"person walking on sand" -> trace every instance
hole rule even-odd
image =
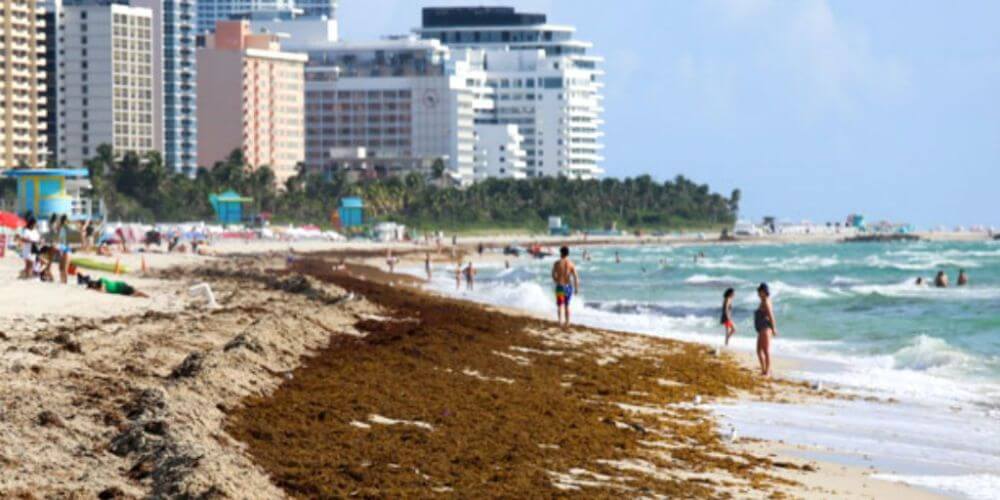
[[[429,252],[425,254],[425,270],[428,282],[431,281],[432,277],[431,258]]]
[[[720,322],[725,327],[725,346],[728,346],[730,339],[736,332],[735,326],[732,317],[733,304],[735,292],[733,288],[728,288],[724,293],[724,300],[722,306],[721,318]]]
[[[396,258],[394,257],[391,249],[387,249],[386,256],[386,261],[389,273],[394,275],[394,269],[396,261]]]
[[[964,286],[968,285],[968,278],[966,273],[964,269],[960,269],[957,279],[957,283],[956,281],[957,286]]]
[[[560,248],[560,258],[553,266],[551,275],[555,285],[555,291],[557,310],[557,318],[561,326],[568,327],[570,324],[570,302],[574,291],[579,291],[579,278],[575,266],[569,258],[569,248],[565,246]]]
[[[772,337],[777,337],[776,322],[774,316],[772,303],[770,297],[769,286],[765,283],[761,283],[757,290],[760,301],[759,307],[755,310],[754,319],[754,323],[758,336],[756,349],[758,358],[761,365],[761,375],[767,377],[771,377],[771,361],[770,348]]]
[[[456,267],[454,272],[456,283],[456,290],[460,290],[462,277],[463,274],[461,265],[461,261],[456,261]]]
[[[465,276],[467,284],[467,289],[470,291],[474,290],[474,282],[476,271],[471,260],[470,260],[467,266],[464,271]]]

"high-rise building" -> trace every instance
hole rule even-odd
[[[477,114],[477,124],[516,124],[522,136],[528,174],[534,176],[563,176],[586,179],[597,177],[603,172],[600,166],[601,136],[602,88],[600,63],[602,58],[588,54],[591,43],[574,39],[575,27],[548,24],[546,15],[521,13],[507,7],[461,7],[457,8],[424,8],[422,27],[414,31],[423,38],[437,40],[455,49],[466,48],[485,51],[484,67],[488,85],[494,89],[496,105]]]
[[[526,154],[522,147],[523,137],[519,134],[518,126],[511,124],[477,124],[475,128],[476,134],[476,166],[475,177],[477,182],[490,178],[505,178],[522,179],[526,177]]]
[[[34,167],[44,164],[46,157],[46,141],[45,52],[45,28],[44,3],[39,0],[0,0],[0,166],[0,168],[11,168],[23,165]]]
[[[233,17],[259,11],[278,12],[284,11],[289,12],[294,11],[295,0],[198,0],[197,11],[197,34],[207,34],[216,28],[216,22],[222,20],[229,20]]]
[[[275,34],[252,34],[249,21],[218,21],[214,32],[206,37],[206,45],[197,51],[198,76],[197,93],[199,164],[208,168],[229,156],[234,149],[241,149],[250,167],[270,166],[279,183],[296,174],[296,166],[304,160],[303,75],[306,55],[284,52]]]
[[[79,166],[96,153],[99,145],[110,144],[118,154],[126,152],[145,153],[163,147],[157,141],[162,120],[161,110],[156,107],[154,95],[159,79],[154,73],[153,13],[150,9],[107,0],[97,1],[65,1],[57,12],[56,77],[50,81],[57,101],[57,158],[60,164]]]
[[[321,40],[310,40],[292,35],[290,49],[307,53],[309,58],[306,69],[306,165],[315,170],[330,171],[345,163],[357,164],[356,158],[340,158],[338,152],[364,150],[368,156],[368,162],[379,176],[418,171],[429,173],[437,159],[445,163],[447,176],[456,184],[467,185],[475,180],[475,108],[490,105],[484,76],[469,53],[458,59],[437,41],[401,38],[362,43],[332,42]]]
[[[193,173],[197,166],[196,61],[196,0],[130,0],[132,5],[150,8],[153,14],[154,27],[153,34],[154,39],[153,70],[155,75],[154,106],[162,111],[163,124],[158,124],[155,142],[162,145],[163,158],[166,166],[177,171]]]

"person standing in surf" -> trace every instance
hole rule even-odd
[[[757,290],[760,301],[759,307],[755,310],[754,317],[754,325],[758,335],[757,342],[757,354],[761,367],[761,375],[767,377],[771,377],[771,360],[770,349],[772,337],[778,336],[773,310],[773,306],[770,297],[769,286],[765,283],[761,283]]]
[[[570,303],[572,296],[575,291],[579,291],[579,278],[575,266],[569,258],[569,248],[565,246],[560,248],[560,258],[553,266],[551,275],[555,285],[555,292],[557,308],[557,315],[560,325],[564,327],[568,327],[570,323]]]
[[[732,317],[733,304],[735,292],[733,288],[728,288],[724,293],[724,299],[722,307],[721,318],[720,322],[725,327],[725,346],[728,346],[730,339],[736,332],[735,326]]]

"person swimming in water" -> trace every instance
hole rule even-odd
[[[565,246],[560,248],[560,258],[553,266],[551,275],[555,285],[555,290],[557,309],[557,313],[559,324],[567,328],[570,323],[570,301],[574,292],[579,290],[579,278],[575,266],[569,258],[569,248]]]
[[[728,288],[724,293],[724,299],[722,307],[721,318],[720,323],[725,327],[725,346],[728,346],[730,338],[737,332],[732,318],[733,301],[734,301],[735,292],[733,288]]]
[[[771,363],[770,348],[772,337],[777,337],[776,323],[773,311],[773,306],[771,301],[769,288],[766,283],[761,283],[757,290],[760,301],[759,307],[755,310],[754,319],[755,330],[757,331],[758,335],[756,352],[761,366],[761,374],[766,377],[771,377]]]
[[[968,278],[966,273],[964,269],[960,269],[957,279],[957,286],[964,286],[968,285]]]
[[[940,288],[946,288],[949,286],[948,282],[948,278],[944,271],[938,271],[938,272],[934,280],[934,286]]]

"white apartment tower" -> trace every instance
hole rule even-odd
[[[22,166],[37,167],[45,163],[46,148],[45,45],[45,24],[43,2],[34,0],[0,0],[0,169]]]
[[[160,82],[154,75],[154,55],[153,17],[150,9],[109,2],[67,2],[62,7],[56,32],[59,39],[57,76],[53,82],[58,103],[57,132],[60,164],[79,166],[96,154],[99,145],[110,144],[117,154],[128,152],[142,153],[161,149],[162,112],[156,105],[156,87]]]
[[[424,8],[422,27],[414,30],[421,38],[437,40],[454,49],[476,49],[484,51],[483,67],[487,76],[487,85],[494,89],[495,106],[477,113],[477,124],[516,124],[522,137],[528,176],[562,176],[581,179],[592,179],[602,174],[601,137],[602,88],[600,64],[603,58],[587,54],[593,44],[574,39],[575,27],[547,24],[546,15],[520,13],[506,7],[462,7],[458,8]]]
[[[421,40],[409,37],[362,43],[335,42],[326,30],[311,31],[303,28],[305,19],[286,22],[254,23],[254,28],[288,35],[283,45],[289,50],[306,53],[308,57],[305,76],[306,165],[313,170],[329,172],[348,165],[366,164],[371,171],[363,174],[373,177],[403,174],[412,171],[430,172],[435,160],[444,160],[447,175],[455,185],[469,185],[476,179],[476,115],[492,106],[484,76],[471,52],[457,55],[435,40]],[[341,157],[344,151],[355,152],[362,148],[367,157],[361,162],[354,153],[349,157]]]
[[[522,179],[526,177],[526,153],[522,148],[523,138],[520,134],[518,126],[511,124],[476,124],[476,147],[477,159],[475,176],[477,182],[490,178],[501,178]]]

